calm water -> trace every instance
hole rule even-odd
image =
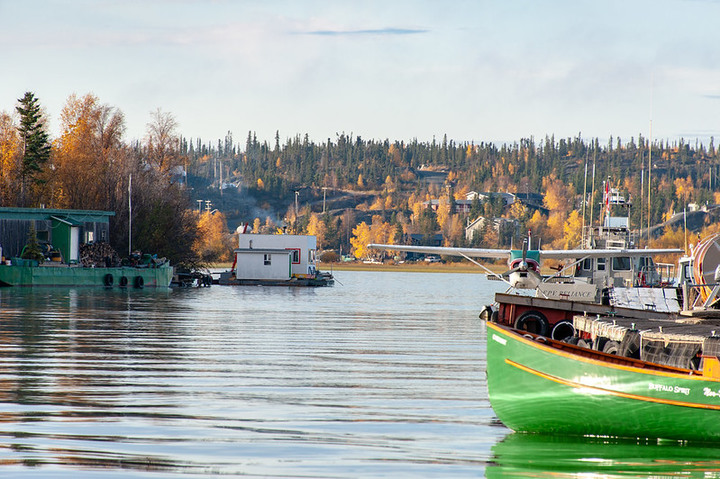
[[[477,313],[503,285],[485,280],[483,275],[402,273],[338,272],[336,287],[313,289],[216,286],[206,289],[128,292],[80,289],[0,289],[0,477],[201,477],[216,476],[319,478],[482,477],[546,476],[584,477],[601,470],[603,477],[655,476],[720,477],[720,449],[708,446],[608,441],[569,441],[512,434],[497,422],[487,400],[485,385],[485,328]]]

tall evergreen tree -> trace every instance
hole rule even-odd
[[[51,147],[48,134],[43,121],[42,112],[38,100],[32,92],[26,92],[22,98],[18,99],[19,105],[16,109],[20,116],[20,123],[19,130],[23,144],[23,154],[21,172],[21,206],[26,206],[26,192],[28,181],[38,182],[37,175],[50,157]]]

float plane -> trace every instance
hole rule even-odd
[[[540,283],[554,277],[559,276],[561,272],[580,264],[589,259],[614,258],[628,258],[620,262],[626,264],[631,268],[632,258],[645,258],[658,254],[666,254],[683,253],[682,249],[580,249],[556,250],[530,249],[531,239],[530,233],[524,241],[522,250],[510,249],[492,249],[420,246],[380,244],[369,244],[367,248],[381,249],[393,251],[421,253],[439,255],[461,256],[484,269],[490,278],[499,279],[508,283],[509,289],[536,289]],[[553,276],[543,277],[540,273],[540,266],[543,259],[568,260],[575,260],[571,264],[564,267]],[[508,270],[499,274],[493,272],[472,258],[500,259],[507,258]],[[641,270],[636,274],[644,274]]]

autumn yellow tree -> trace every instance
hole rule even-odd
[[[17,128],[11,116],[5,113],[0,113],[0,205],[5,206],[14,206],[18,204],[20,192],[20,183],[18,180],[21,176],[20,172],[22,153],[20,139]]]
[[[326,224],[322,219],[319,214],[313,212],[310,216],[309,222],[307,226],[307,234],[316,236],[318,248],[323,248],[326,243],[326,238],[327,228]]]
[[[374,215],[372,218],[371,231],[371,242],[383,244],[395,244],[395,229],[389,222],[384,222],[382,216],[378,215]]]
[[[570,189],[563,181],[559,179],[553,174],[543,179],[542,184],[545,192],[544,203],[551,213],[562,213],[564,217],[572,207]]]
[[[582,218],[577,210],[573,210],[568,216],[563,226],[564,237],[563,238],[563,247],[567,249],[580,247],[582,235]]]
[[[694,193],[694,188],[692,179],[689,177],[685,178],[678,178],[674,180],[674,184],[676,192],[676,196],[680,199],[683,204],[687,204],[692,197]]]
[[[62,132],[55,144],[52,175],[47,178],[54,195],[52,202],[54,206],[67,208],[115,210],[119,198],[124,196],[127,185],[126,179],[138,162],[134,164],[122,140],[125,131],[124,116],[120,111],[108,105],[101,104],[96,96],[89,94],[82,97],[71,95],[62,110],[61,116]]]
[[[353,236],[350,238],[350,242],[353,248],[353,254],[358,260],[367,256],[367,245],[371,243],[371,232],[370,227],[364,222],[360,222],[352,231]]]
[[[197,226],[198,230],[198,234],[193,247],[196,253],[203,261],[208,262],[228,261],[231,256],[232,246],[230,243],[230,235],[227,229],[225,216],[221,212],[215,211],[214,213],[206,211],[200,214]]]

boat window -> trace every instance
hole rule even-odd
[[[597,258],[597,270],[599,271],[603,271],[605,270],[606,262],[606,258]]]
[[[314,249],[310,249],[308,252],[309,262],[311,263],[315,263],[316,261],[316,250]]]
[[[289,249],[291,252],[291,260],[292,264],[299,264],[300,262],[300,249]]]
[[[264,254],[264,265],[271,265],[271,254]]]
[[[631,268],[631,262],[629,257],[614,257],[612,263],[612,269],[615,271],[629,271]]]
[[[582,269],[586,271],[591,271],[593,267],[592,260],[593,262],[592,258],[586,258],[585,260],[584,258],[582,265]]]

